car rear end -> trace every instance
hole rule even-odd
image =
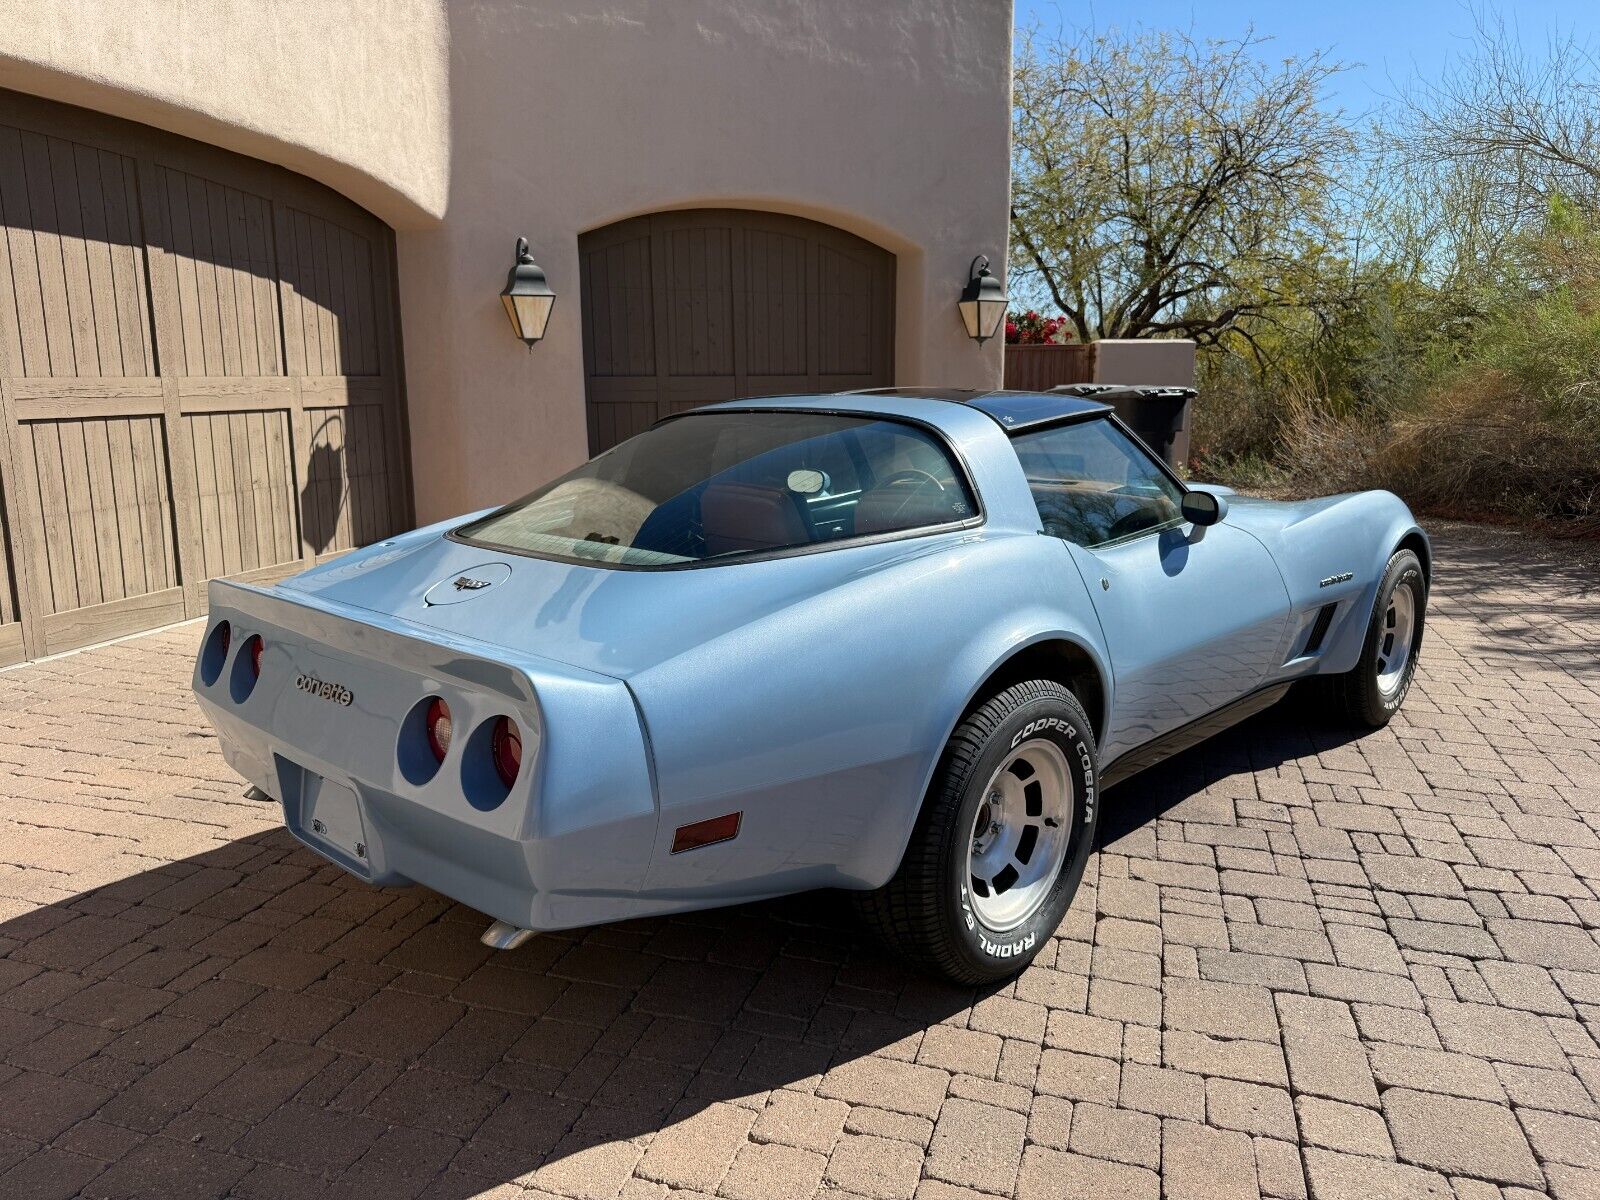
[[[628,916],[649,862],[658,823],[644,734],[628,687],[616,678],[292,590],[218,581],[211,584],[209,625],[194,672],[194,695],[217,729],[225,758],[244,777],[279,802],[292,835],[352,873],[375,884],[422,883],[520,928],[567,928]],[[585,731],[582,736],[550,736],[550,728]]]

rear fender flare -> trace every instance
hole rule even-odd
[[[1017,641],[1015,634],[1017,622],[1012,619],[984,631],[970,642],[966,651],[951,666],[950,678],[968,681],[960,691],[953,693],[944,709],[946,716],[921,775],[916,804],[905,807],[906,818],[897,833],[896,849],[891,862],[877,864],[878,869],[869,873],[874,887],[888,881],[899,867],[949,741],[962,720],[982,697],[990,679],[1013,657],[1033,646],[1054,641],[1069,642],[1086,653],[1101,682],[1103,713],[1111,713],[1113,700],[1113,681],[1105,655],[1087,629],[1068,626],[1059,621],[1059,614],[1033,614],[1036,620],[1043,616],[1052,623],[1036,625],[1034,632]]]

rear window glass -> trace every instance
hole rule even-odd
[[[700,413],[672,420],[635,437],[527,497],[457,532],[458,536],[522,552],[624,565],[661,566],[768,552],[963,522],[978,511],[965,480],[939,439],[917,426],[885,419],[792,411]]]

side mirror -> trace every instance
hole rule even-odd
[[[1210,526],[1218,523],[1225,518],[1227,511],[1227,498],[1208,491],[1191,490],[1186,492],[1181,504],[1181,511],[1183,518],[1198,527]]]

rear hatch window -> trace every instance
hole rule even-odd
[[[922,427],[895,420],[813,412],[736,410],[692,414],[666,422],[622,444],[532,494],[454,533],[455,538],[517,553],[606,565],[657,567],[736,558],[963,523],[978,515],[975,500],[965,477],[940,439]]]

